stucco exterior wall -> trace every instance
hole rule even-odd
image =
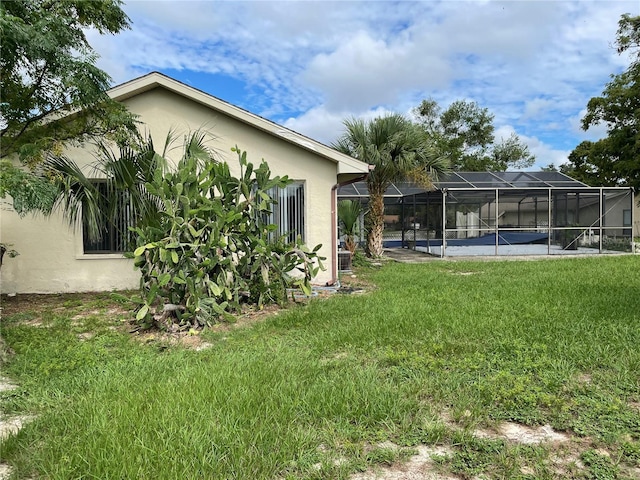
[[[2,242],[11,244],[21,254],[14,258],[5,258],[0,274],[2,293],[49,293],[83,291],[98,291],[137,288],[140,276],[133,270],[132,262],[119,255],[82,255],[82,232],[74,232],[58,214],[48,218],[29,216],[20,218],[12,211],[3,206],[2,213]]]
[[[220,159],[228,162],[234,174],[239,171],[236,155],[229,150],[236,145],[247,152],[249,161],[257,165],[264,158],[268,163],[274,175],[288,175],[291,179],[305,181],[305,236],[308,246],[323,244],[320,254],[326,258],[327,270],[319,273],[314,282],[322,284],[332,279],[331,264],[331,189],[336,182],[338,167],[336,163],[253,127],[163,88],[155,88],[124,101],[132,112],[138,114],[143,123],[141,130],[152,134],[157,149],[161,148],[168,132],[172,129],[179,134],[176,146],[181,147],[183,134],[199,128],[212,132],[216,138],[209,143],[219,154]],[[117,255],[83,254],[81,228],[70,229],[57,214],[47,219],[40,217],[19,218],[7,205],[2,205],[0,241],[11,244],[21,254],[15,258],[6,258],[0,273],[2,293],[36,293],[91,291],[137,288],[140,275],[133,269],[132,262]],[[87,166],[94,160],[89,151],[74,149],[68,154],[78,162]],[[173,157],[180,155],[179,147]]]

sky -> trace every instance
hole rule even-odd
[[[565,163],[569,154],[582,140],[594,140],[607,135],[603,124],[584,131],[579,127],[589,99],[600,94],[612,75],[627,68],[630,58],[617,55],[613,44],[618,21],[623,13],[640,14],[640,1],[541,0],[533,1],[454,0],[432,1],[246,1],[126,0],[122,8],[132,21],[131,29],[111,37],[88,31],[88,40],[100,56],[98,64],[118,84],[155,70],[329,145],[344,132],[343,120],[355,117],[369,119],[392,111],[408,115],[423,99],[434,98],[443,108],[457,100],[474,101],[494,114],[497,141],[516,132],[536,157],[535,168]]]

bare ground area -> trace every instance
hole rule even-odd
[[[421,445],[415,448],[417,453],[404,462],[397,462],[392,465],[372,469],[365,472],[352,475],[350,480],[461,480],[463,477],[443,472],[436,459],[451,456],[455,453],[455,447],[445,446],[433,446]],[[509,422],[503,422],[491,430],[475,430],[474,435],[479,438],[503,439],[512,444],[543,444],[554,446],[570,442],[571,438],[564,433],[556,432],[549,426],[533,428]],[[554,469],[560,476],[567,465],[575,463],[579,455],[572,450],[567,454],[564,449],[553,457]],[[522,469],[523,475],[532,474],[525,465]],[[391,444],[391,448],[397,449],[401,447]],[[475,480],[485,477],[471,477]]]
[[[400,463],[385,467],[375,469],[365,472],[356,474],[351,476],[351,480],[458,480],[459,477],[441,474],[437,470],[434,458],[451,455],[453,451],[450,447],[442,446],[430,446],[420,445],[414,449],[418,452],[409,458],[406,462]],[[386,448],[397,449],[401,448],[386,441],[386,445],[380,445]]]
[[[35,417],[25,415],[9,416],[0,413],[0,442],[12,435],[17,434],[20,429]],[[0,377],[0,392],[10,391],[18,387],[4,377]],[[12,471],[10,466],[0,461],[0,480],[10,478]]]
[[[503,439],[507,441],[525,445],[533,445],[543,443],[560,443],[570,441],[570,436],[564,433],[554,431],[550,425],[531,427],[522,425],[512,422],[503,422],[493,429],[489,430],[478,429],[474,431],[474,435],[479,438],[499,439]]]

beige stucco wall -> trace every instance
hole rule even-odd
[[[20,218],[4,204],[2,210],[2,242],[11,244],[21,254],[14,258],[9,258],[5,255],[4,262],[0,273],[2,293],[39,293],[110,290],[137,287],[139,278],[133,270],[131,262],[118,255],[82,255],[82,237],[80,231],[76,234],[57,214],[49,218],[29,216]]]
[[[257,165],[263,157],[267,161],[274,175],[288,175],[291,179],[305,181],[306,231],[306,242],[311,246],[322,244],[321,255],[327,258],[327,270],[318,275],[315,282],[321,284],[331,280],[331,188],[336,182],[338,167],[336,163],[308,151],[162,88],[157,88],[126,100],[129,109],[140,116],[143,131],[151,132],[157,149],[161,149],[168,131],[174,128],[180,135],[176,145],[181,146],[183,135],[189,131],[204,127],[216,136],[210,145],[218,151],[221,159],[229,162],[232,171],[238,172],[237,157],[229,150],[235,145],[248,152],[248,160]],[[84,255],[82,251],[82,234],[80,229],[70,229],[58,215],[50,218],[34,217],[19,218],[6,203],[2,206],[0,240],[10,244],[21,253],[17,258],[6,258],[0,273],[2,293],[98,291],[138,287],[139,277],[130,260],[113,255]],[[88,152],[75,149],[69,153],[77,162],[87,165],[93,160]]]

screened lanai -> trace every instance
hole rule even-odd
[[[409,248],[439,256],[474,255],[556,255],[631,252],[633,247],[631,227],[633,223],[633,191],[625,187],[590,187],[559,172],[455,172],[442,176],[435,184],[435,189],[429,191],[415,184],[403,182],[391,185],[385,193],[384,246]],[[368,193],[365,181],[340,187],[338,198],[358,200],[366,206]]]

